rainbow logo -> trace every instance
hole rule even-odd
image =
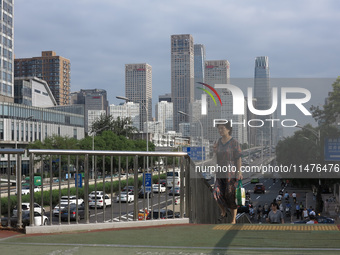
[[[207,113],[207,101],[206,94],[202,94],[201,97],[201,113],[202,115],[206,115]],[[220,97],[216,90],[211,86],[205,83],[199,82],[197,83],[201,84],[206,87],[210,89],[217,97],[218,98],[221,105],[222,107],[222,102]],[[202,90],[208,94],[211,97],[215,104],[216,107],[217,105],[217,103],[212,93],[208,90],[203,88],[197,87],[198,89]]]
[[[207,84],[200,82],[197,83],[204,85],[202,86],[205,86],[210,89],[210,90],[214,92],[214,93],[217,97],[218,98],[221,105],[222,107],[222,102],[220,97],[216,90],[211,86]],[[206,89],[198,87],[197,88],[202,90],[204,91],[211,97],[215,104],[216,107],[217,105],[216,101],[215,99],[211,92]]]

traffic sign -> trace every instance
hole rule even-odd
[[[81,188],[82,188],[82,174],[79,173],[78,175],[75,175],[75,186],[77,186]]]
[[[325,161],[340,161],[340,138],[325,138],[324,153],[324,157]]]
[[[201,161],[202,159],[202,147],[183,147],[183,152],[187,152],[191,160],[197,161]],[[205,160],[205,147],[203,147],[203,160]]]
[[[145,186],[145,192],[151,192],[151,183],[152,185],[151,173],[144,173],[144,182],[143,182]]]

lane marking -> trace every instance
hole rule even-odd
[[[256,198],[256,200],[261,197],[259,196]]]

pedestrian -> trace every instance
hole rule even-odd
[[[270,209],[271,208],[270,212],[268,213],[268,217],[266,218],[267,222],[273,224],[277,224],[284,223],[284,220],[282,212],[279,210],[278,209],[278,205],[275,203],[271,203]]]
[[[218,140],[214,145],[214,150],[217,156],[217,165],[222,167],[227,167],[227,169],[231,169],[232,171],[217,173],[217,176],[213,192],[215,200],[216,200],[221,211],[221,215],[218,220],[222,221],[225,216],[226,218],[227,209],[230,209],[231,213],[231,224],[236,224],[237,206],[235,200],[236,193],[236,189],[238,181],[242,179],[241,168],[242,161],[241,160],[241,156],[242,154],[240,145],[238,141],[231,136],[232,132],[232,128],[229,121],[225,124],[218,124],[217,127],[218,131],[221,136]]]
[[[308,219],[309,215],[307,208],[304,208],[303,212],[302,213],[303,220],[304,218],[305,220]]]
[[[300,202],[300,216],[302,220],[303,218],[303,216],[304,206],[302,202]]]
[[[294,203],[296,203],[296,198],[297,196],[295,192],[294,193],[293,191],[292,196]]]
[[[308,214],[310,214],[310,213],[313,209],[311,205],[310,208],[308,210]]]
[[[296,205],[296,215],[297,219],[299,219],[300,211],[300,206],[297,202]]]
[[[309,214],[309,216],[314,217],[316,217],[316,214],[313,208],[312,209],[312,210]]]

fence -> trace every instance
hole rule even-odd
[[[39,202],[40,206],[48,211],[49,225],[60,225],[64,219],[70,225],[73,218],[76,224],[81,223],[85,224],[103,222],[147,220],[147,215],[149,219],[172,218],[184,218],[188,208],[188,200],[183,198],[188,197],[187,190],[189,179],[184,177],[189,171],[189,158],[185,152],[154,152],[120,151],[48,150],[39,150],[33,149],[28,151],[30,157],[29,196],[24,198],[29,201],[29,226],[46,223],[43,209],[39,209],[35,203]],[[17,187],[17,227],[22,228],[22,199],[21,185]],[[159,184],[151,187],[150,200],[147,191],[149,187],[145,185],[143,176],[145,172],[150,172],[152,180]],[[172,188],[171,194],[168,189],[161,193],[163,186],[160,181],[161,177],[165,178]],[[35,176],[37,172],[41,178],[40,192],[35,193]],[[2,150],[0,153],[17,153],[20,161],[19,154],[23,154],[25,150]],[[11,227],[11,211],[14,207],[9,204],[8,209],[7,225]],[[99,211],[100,199],[108,196],[110,200],[104,200],[102,205],[103,209]],[[65,209],[61,208],[63,195],[67,195]],[[8,202],[13,194],[8,184]],[[89,202],[93,202],[94,208],[90,216]],[[94,201],[89,197],[90,191],[94,191]],[[17,175],[17,183],[21,183],[21,175]],[[56,210],[52,209],[59,203],[59,214]],[[174,183],[177,179],[175,172],[179,175],[179,183]],[[128,201],[123,204],[125,194]],[[138,200],[138,195],[142,194],[142,200]],[[128,203],[131,199],[132,209]],[[90,171],[94,178],[90,179]],[[112,204],[110,209],[105,206]],[[83,215],[84,221],[79,220]],[[159,193],[152,193],[156,189]],[[78,186],[83,183],[83,188]],[[144,212],[146,207],[149,212]],[[55,212],[59,217],[54,217]],[[36,217],[41,217],[39,222]],[[102,197],[96,195],[101,193]],[[121,191],[125,189],[127,193]]]

